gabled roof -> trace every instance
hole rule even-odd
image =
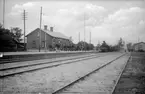
[[[49,30],[45,30],[41,29],[41,31],[45,32],[51,36],[54,37],[59,38],[68,39],[69,41],[69,38],[64,35],[63,34],[59,32],[54,32],[53,30],[53,32]],[[34,30],[25,36],[31,35],[30,34],[36,30],[40,30],[40,28],[38,28]]]
[[[63,34],[59,32],[56,32],[52,31],[54,32],[47,30],[41,30],[43,31],[50,35],[50,36],[59,38],[68,39],[70,39],[64,35]]]
[[[133,47],[137,45],[142,43],[145,44],[145,42],[138,42],[140,43],[135,43],[133,46]]]

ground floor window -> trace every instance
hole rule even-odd
[[[32,48],[36,48],[36,41],[33,41],[32,44]]]
[[[42,41],[42,48],[46,47],[45,46],[45,41]]]

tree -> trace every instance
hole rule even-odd
[[[88,44],[88,49],[86,50],[93,50],[94,49],[94,45],[92,44]]]
[[[96,50],[100,50],[100,46],[101,46],[99,42],[96,47]]]
[[[105,47],[109,47],[107,43],[104,41],[103,42],[101,46]]]
[[[120,50],[124,45],[125,43],[121,37],[119,41],[118,42],[118,46]]]
[[[81,41],[77,43],[77,49],[80,50],[87,50],[88,48],[88,43],[83,41]]]
[[[102,52],[106,52],[110,50],[110,48],[108,44],[104,41],[103,41],[102,45],[100,47]]]
[[[83,50],[84,46],[84,42],[82,41],[81,41],[77,43],[77,49],[79,50]]]
[[[118,51],[118,45],[111,45],[109,46],[110,48],[111,53],[113,51]]]
[[[1,52],[11,51],[15,51],[17,47],[16,42],[13,38],[12,35],[14,34],[10,32],[10,30],[3,28],[2,27],[0,24],[0,44],[1,42],[0,49]]]
[[[76,50],[93,50],[94,46],[93,44],[88,44],[87,42],[81,41],[77,43],[76,46],[74,46]]]
[[[132,43],[128,43],[127,45],[126,43],[127,49],[129,52],[132,51]]]
[[[13,28],[12,29],[13,37],[20,42],[22,40],[21,37],[23,34],[22,33],[22,29],[18,28],[19,27],[15,27]]]
[[[0,30],[3,26],[0,22]]]
[[[59,45],[58,43],[54,46],[57,47],[58,50],[60,47],[60,43]]]

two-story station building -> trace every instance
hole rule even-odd
[[[68,38],[70,37],[67,37],[61,33],[59,32],[55,32],[53,31],[53,27],[50,27],[50,29],[47,29],[47,25],[44,25],[44,29],[41,29],[41,34],[40,32],[40,28],[38,28],[29,33],[26,37],[27,37],[27,49],[30,50],[28,49],[32,49],[36,50],[34,49],[40,49],[38,48],[43,49],[51,50],[51,49],[56,47],[56,44],[59,44],[60,46],[61,47],[68,46],[72,44],[72,41]]]

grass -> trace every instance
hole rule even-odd
[[[132,58],[128,63],[118,83],[114,93],[112,94],[145,94],[145,52],[133,52],[132,54],[131,52]]]

